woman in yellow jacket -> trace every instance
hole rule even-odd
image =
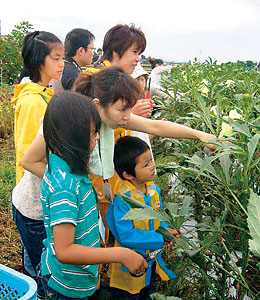
[[[14,134],[16,157],[16,182],[17,184],[12,193],[12,199],[13,217],[19,231],[26,255],[28,255],[30,263],[33,268],[32,275],[36,275],[36,266],[39,264],[43,245],[42,242],[46,235],[42,217],[41,205],[39,200],[41,181],[29,172],[24,173],[24,169],[21,166],[21,161],[25,152],[37,135],[40,125],[40,120],[44,115],[47,107],[53,95],[53,91],[49,86],[50,79],[59,79],[62,75],[64,64],[63,60],[64,56],[64,51],[62,43],[56,36],[51,33],[42,31],[35,31],[27,35],[24,39],[22,53],[25,68],[29,71],[30,77],[30,82],[22,84],[16,86],[12,102],[15,106],[15,123]],[[38,298],[44,298],[44,294],[40,283],[38,285]],[[24,264],[24,268],[28,270],[28,265]]]

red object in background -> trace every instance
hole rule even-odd
[[[147,91],[145,95],[145,99],[150,99],[150,91]]]

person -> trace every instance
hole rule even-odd
[[[81,68],[91,64],[92,59],[95,48],[94,47],[94,40],[95,38],[93,34],[86,29],[76,28],[69,32],[66,36],[64,44],[65,48],[65,65],[61,80],[61,83],[64,90],[71,90],[74,82],[78,75],[81,70]]]
[[[169,72],[173,69],[176,69],[176,66],[169,65],[165,65],[162,59],[155,59],[153,62],[152,66],[152,70],[150,76],[151,84],[150,82],[151,97],[156,96],[160,97],[164,99],[167,99],[169,96],[162,91],[161,81],[162,73],[167,72],[165,71]],[[181,70],[183,67],[184,66],[180,66]]]
[[[51,99],[54,91],[48,86],[52,78],[57,79],[61,77],[64,65],[64,49],[62,43],[56,36],[51,33],[43,31],[36,31],[26,35],[23,42],[22,54],[24,62],[24,65],[30,76],[30,82],[15,86],[14,97],[12,102],[15,106],[15,116],[14,137],[16,157],[16,185],[12,192],[11,199],[12,203],[13,217],[18,229],[24,249],[24,267],[26,271],[35,276],[36,276],[36,267],[40,261],[42,246],[42,240],[46,235],[42,218],[41,204],[39,200],[40,182],[39,178],[27,171],[25,172],[21,165],[21,161],[24,154],[27,149],[36,136],[40,126],[40,120],[44,115],[47,106]],[[43,291],[40,283],[38,281],[38,298],[44,298]],[[30,272],[31,265],[33,269]]]
[[[162,208],[162,202],[160,189],[153,181],[155,174],[155,165],[148,145],[144,141],[137,137],[126,136],[119,139],[115,146],[114,159],[115,169],[122,180],[116,187],[115,192],[115,196],[113,200],[113,204],[110,204],[106,215],[106,221],[115,239],[115,247],[126,247],[144,255],[146,255],[153,251],[161,249],[164,243],[164,239],[162,235],[156,232],[159,226],[163,227],[172,234],[179,236],[179,231],[167,227],[168,225],[157,220],[141,221],[122,220],[125,214],[130,211],[130,205],[122,200],[120,193],[155,209]],[[150,294],[154,293],[154,283],[152,279],[155,274],[155,269],[162,280],[170,280],[177,276],[166,267],[159,253],[155,259],[150,259],[148,268],[145,273],[138,278],[133,276],[119,264],[115,263],[110,264],[109,271],[111,294],[111,299],[150,299]]]
[[[68,91],[55,94],[46,111],[43,123],[43,131],[46,144],[46,156],[48,164],[43,179],[40,199],[42,205],[44,222],[47,234],[44,245],[39,271],[45,291],[45,299],[86,299],[93,294],[96,288],[98,276],[98,263],[118,262],[122,264],[131,272],[136,273],[146,271],[147,263],[141,255],[129,249],[121,247],[109,248],[100,248],[99,228],[98,223],[97,199],[88,175],[88,169],[90,153],[94,149],[99,138],[99,133],[101,122],[96,106],[86,97],[80,94]]]
[[[146,48],[146,39],[144,34],[141,29],[137,28],[134,24],[130,25],[122,24],[118,24],[109,29],[105,35],[103,43],[103,56],[99,65],[95,68],[87,68],[86,71],[88,73],[95,73],[105,68],[110,66],[119,67],[123,69],[127,74],[131,75],[140,60],[140,56]],[[145,117],[149,117],[151,116],[154,104],[150,99],[142,99],[140,98],[137,102],[132,111],[134,114]],[[121,136],[121,130],[115,132],[115,136]]]
[[[96,67],[101,62],[102,56],[102,49],[100,48],[97,49],[97,54],[93,55],[92,62],[93,66]]]
[[[148,76],[149,76],[147,72],[142,66],[139,62],[135,68],[133,74],[132,72],[132,77],[137,80],[140,85],[142,92],[142,98],[146,98],[147,93],[149,93],[148,89],[147,88],[147,84]],[[152,149],[149,135],[146,133],[136,131],[132,131],[128,130],[124,132],[124,135],[122,131],[121,133],[121,137],[124,136],[130,135],[131,136],[135,136],[140,138],[148,144],[151,152],[152,154]]]

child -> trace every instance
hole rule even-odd
[[[106,221],[115,238],[115,246],[128,247],[143,255],[163,247],[164,241],[163,236],[155,231],[160,225],[164,227],[173,234],[178,235],[177,231],[169,228],[164,224],[156,220],[139,221],[121,220],[124,215],[130,210],[130,205],[123,201],[118,194],[122,193],[129,197],[154,208],[158,208],[162,207],[161,195],[159,187],[153,183],[155,172],[155,168],[149,147],[144,141],[137,137],[126,136],[118,140],[115,146],[114,159],[115,168],[122,181],[115,187],[116,195],[113,200],[113,204],[110,204],[106,217]],[[151,279],[155,271],[160,276],[162,280],[167,280],[175,278],[175,274],[166,267],[159,253],[155,259],[150,260],[148,268],[142,276],[137,278],[125,271],[120,264],[113,263],[110,266],[109,272],[110,276],[111,299],[150,299],[148,296],[154,292],[154,286]]]
[[[12,193],[13,218],[18,228],[24,248],[25,257],[24,262],[24,268],[28,271],[28,267],[32,266],[32,270],[35,277],[36,268],[40,261],[41,253],[43,245],[42,242],[46,235],[42,217],[41,203],[39,199],[41,184],[41,180],[29,172],[25,172],[21,165],[21,161],[25,152],[36,136],[40,126],[40,120],[44,115],[47,106],[51,99],[54,91],[49,86],[50,79],[58,79],[61,77],[64,65],[63,59],[64,55],[64,51],[62,43],[56,36],[51,33],[42,31],[36,31],[26,35],[23,42],[22,57],[23,55],[24,65],[30,77],[30,82],[22,84],[16,86],[14,98],[12,102],[15,106],[15,134],[14,138],[15,142],[16,158],[16,182],[17,184]],[[43,290],[40,283],[38,285],[38,297],[44,298]]]
[[[48,163],[42,182],[41,198],[44,222],[47,234],[41,259],[41,273],[46,299],[86,299],[93,294],[96,288],[98,276],[98,263],[116,262],[124,265],[130,272],[137,273],[145,270],[147,264],[142,256],[126,248],[100,248],[97,205],[97,200],[90,180],[88,176],[88,165],[90,153],[96,145],[99,136],[98,132],[101,125],[99,114],[94,104],[84,96],[74,92],[63,92],[54,96],[48,107],[44,118],[43,131],[46,144],[46,155]]]

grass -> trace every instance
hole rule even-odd
[[[10,194],[15,185],[15,162],[14,147],[13,136],[8,139],[0,139],[0,163],[1,167],[0,172],[0,225],[1,223],[0,232],[0,264],[8,266],[15,269],[19,269],[22,265],[21,258],[21,250],[20,239],[19,234],[14,223],[12,219],[11,204],[9,201]]]

